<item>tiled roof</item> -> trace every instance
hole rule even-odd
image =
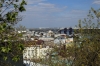
[[[25,44],[23,45],[27,46],[31,46],[42,45],[44,44],[44,41],[42,40],[36,40],[32,41],[25,41]]]

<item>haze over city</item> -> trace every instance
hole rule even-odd
[[[55,27],[76,27],[74,26],[78,24],[78,20],[81,19],[83,19],[87,17],[88,12],[91,8],[92,6],[95,9],[99,9],[100,4],[100,0],[27,0],[27,4],[29,5],[25,6],[26,7],[26,11],[20,15],[24,16],[23,17],[22,21],[18,23],[18,25],[20,24],[26,27],[27,28],[32,28],[45,27],[43,28],[48,27],[52,27],[50,28]]]

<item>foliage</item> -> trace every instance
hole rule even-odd
[[[20,56],[22,55],[23,46],[21,40],[20,41],[21,34],[19,34],[16,32],[15,31],[14,26],[17,25],[15,24],[19,22],[21,18],[20,19],[19,12],[21,12],[25,11],[24,5],[26,5],[26,4],[25,0],[19,0],[21,1],[17,0],[0,0],[0,57],[1,61],[0,59],[0,65],[2,66],[6,66],[8,65],[4,65],[8,63],[4,63],[3,65],[2,60],[8,61],[8,58],[11,58],[12,60],[18,62],[16,61],[20,60]]]
[[[19,25],[20,26],[16,27],[16,30],[19,31],[25,31],[26,30],[25,26]]]
[[[74,48],[74,54],[73,52],[74,56],[73,65],[76,66],[99,66],[100,64],[99,65],[100,61],[100,42],[99,44],[100,40],[100,34],[99,36],[100,32],[100,28],[99,30],[100,26],[100,9],[96,10],[95,11],[92,7],[91,10],[90,9],[88,16],[87,14],[87,18],[86,18],[82,21],[83,20],[79,20],[79,25],[78,26],[79,30],[78,31],[78,35],[74,37],[74,43],[75,41]]]

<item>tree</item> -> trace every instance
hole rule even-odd
[[[91,10],[90,10],[88,15],[86,16],[88,17],[83,20],[79,20],[79,25],[76,27],[80,28],[78,30],[78,35],[74,37],[74,44],[73,49],[74,47],[73,52],[74,50],[73,54],[74,54],[73,66],[100,66],[99,62],[100,64],[100,34],[99,36],[100,32],[100,28],[99,30],[100,26],[100,9],[96,10],[95,11],[92,7]]]
[[[21,25],[20,24],[17,28],[16,26],[16,30],[19,31],[25,31],[26,29],[26,27]]]
[[[21,34],[16,33],[14,27],[20,20],[19,12],[21,12],[25,11],[24,5],[27,5],[25,1],[26,0],[19,0],[21,1],[17,0],[0,0],[0,66],[9,66],[14,63],[9,63],[9,59],[13,60],[11,61],[16,61],[16,63],[19,59],[20,61],[20,56],[22,55],[23,47],[21,39],[20,41]]]

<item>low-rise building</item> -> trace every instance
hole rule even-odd
[[[31,59],[29,60],[34,59],[38,59],[45,58],[47,54],[48,53],[53,49],[48,46],[45,46],[44,48],[44,44],[42,40],[39,41],[39,40],[36,41],[27,41],[25,44],[25,48],[23,52],[23,59],[27,59],[25,60]]]

